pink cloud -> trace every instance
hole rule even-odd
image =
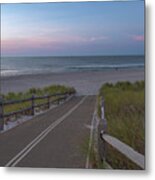
[[[106,40],[107,38],[106,36],[90,37],[82,37],[77,35],[73,35],[67,36],[69,35],[62,35],[64,36],[54,37],[32,37],[26,38],[8,39],[2,39],[1,46],[2,44],[2,52],[9,51],[18,51],[26,49],[39,49],[44,48],[42,49],[49,48],[52,50],[58,49],[67,44],[77,43],[80,44],[87,44],[100,41]]]
[[[1,50],[2,54],[10,54],[26,53],[34,51],[48,51],[52,52],[65,49],[66,47],[74,44],[79,45],[85,45],[94,43],[106,40],[109,37],[104,36],[84,37],[76,35],[62,35],[58,37],[35,37],[22,38],[6,39],[2,39],[1,44]]]
[[[133,35],[132,38],[134,41],[144,41],[144,35]]]
[[[9,52],[14,52],[14,51],[18,52],[30,49],[35,49],[50,48],[51,50],[54,49],[52,50],[58,49],[58,42],[54,41],[56,40],[42,39],[40,38],[36,39],[38,38],[32,39],[26,39],[23,38],[19,39],[12,39],[2,40],[1,45],[1,46],[2,53]]]
[[[3,55],[7,54],[11,54],[26,53],[34,51],[48,51],[52,52],[56,51],[61,50],[67,47],[67,45],[74,43],[82,43],[86,41],[82,38],[74,36],[60,36],[58,37],[44,37],[40,38],[40,37],[31,38],[27,38],[9,39],[2,39],[1,44],[1,51]]]
[[[91,37],[90,40],[91,42],[98,41],[103,41],[108,39],[108,37],[106,36],[97,36],[95,37]]]

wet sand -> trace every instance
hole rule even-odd
[[[58,73],[43,74],[33,75],[25,75],[6,77],[1,77],[1,90],[3,94],[10,92],[16,92],[25,91],[30,88],[33,87],[42,87],[54,84],[58,84],[63,85],[72,86],[76,89],[78,94],[81,95],[93,95],[97,94],[99,89],[101,85],[107,82],[115,83],[119,81],[128,81],[133,82],[139,80],[144,80],[144,69],[121,69],[123,70],[117,69],[119,70],[112,70],[101,72],[78,72]]]

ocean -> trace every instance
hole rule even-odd
[[[77,56],[75,57],[1,57],[1,76],[11,76],[31,74],[53,73],[70,72],[91,71],[107,71],[112,69],[116,69],[133,68],[131,69],[138,68],[144,68],[145,63],[145,59],[144,56],[82,56]]]

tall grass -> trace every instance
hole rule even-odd
[[[47,86],[43,88],[35,88],[33,87],[28,90],[25,92],[20,92],[16,93],[14,92],[10,92],[7,94],[6,95],[2,94],[0,95],[2,96],[4,100],[19,100],[32,97],[32,95],[39,96],[49,95],[57,93],[71,93],[69,92],[73,93],[77,91],[72,87],[69,87],[61,85],[50,85],[52,86]]]
[[[13,92],[9,92],[9,93],[5,95],[0,95],[3,97],[3,101],[7,101],[20,100],[30,98],[31,98],[33,94],[33,96],[43,96],[55,94],[60,93],[74,93],[77,91],[72,87],[68,87],[60,85],[50,85],[52,86],[48,86],[41,89],[42,88],[30,88],[28,91],[24,92],[15,93]],[[4,106],[4,114],[16,111],[27,108],[31,106],[31,102],[30,101],[28,102],[24,102],[17,104],[13,104]],[[40,100],[35,100],[35,104],[39,104],[46,103],[47,101],[47,99],[38,99]],[[55,98],[59,98],[57,97],[53,97],[53,99]]]
[[[104,96],[105,104],[105,116],[107,120],[108,126],[108,133],[124,142],[132,147],[139,152],[143,154],[145,154],[145,114],[144,91],[145,85],[144,81],[141,81],[133,83],[127,82],[119,82],[116,84],[110,84],[108,83],[102,86],[99,93],[99,99],[103,96]],[[98,106],[98,112],[100,116],[100,102]]]

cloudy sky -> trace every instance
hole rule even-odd
[[[135,55],[144,54],[144,1],[133,1],[131,2],[81,2],[75,3],[52,3],[30,4],[3,4],[1,7],[1,52],[3,56],[48,56],[97,55],[129,55],[133,54]]]

